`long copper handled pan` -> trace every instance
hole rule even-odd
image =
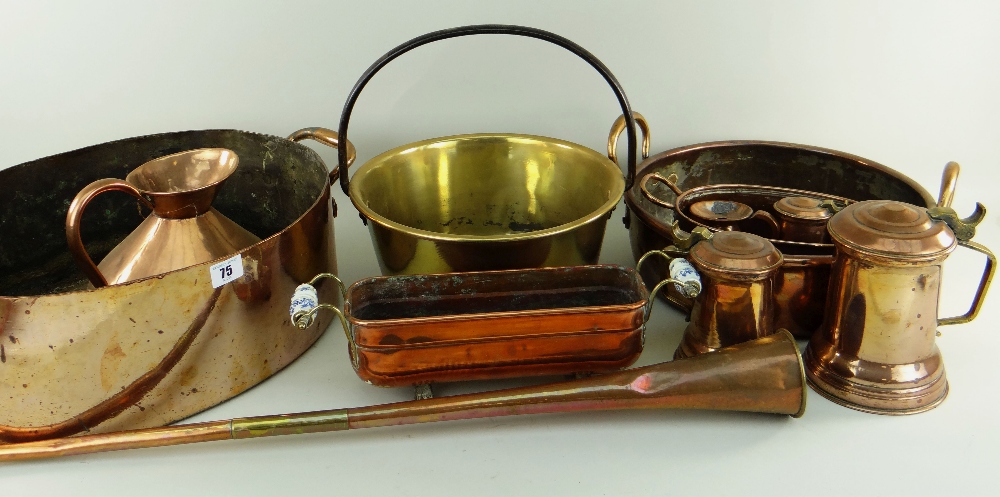
[[[806,398],[804,371],[797,345],[791,335],[783,331],[776,334],[709,354],[585,379],[554,384],[356,408],[245,418],[28,443],[0,447],[0,462],[74,455],[90,453],[211,441],[334,431],[441,421],[532,414],[623,409],[647,409],[656,408],[725,410],[781,414],[799,417],[804,413]]]

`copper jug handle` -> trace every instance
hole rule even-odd
[[[665,184],[678,196],[682,195],[684,192],[680,190],[676,183],[678,179],[677,175],[672,173],[667,178],[657,172],[653,172],[644,176],[640,182],[640,189],[645,196],[651,201],[656,204],[671,209],[675,209],[675,205],[656,196],[649,190],[648,183],[651,180],[655,180]]]
[[[473,35],[500,34],[527,37],[549,42],[565,49],[578,56],[599,72],[615,94],[625,120],[628,148],[626,182],[626,191],[632,186],[636,173],[636,159],[637,143],[635,118],[623,89],[615,77],[601,61],[585,49],[568,39],[551,32],[535,28],[514,25],[482,24],[445,29],[421,35],[395,47],[386,53],[371,65],[362,75],[351,90],[343,108],[338,130],[338,136],[347,140],[350,117],[361,92],[376,73],[393,60],[411,50],[436,41]],[[345,194],[349,194],[348,156],[346,148],[338,148],[338,159],[341,187]]]
[[[622,132],[625,130],[626,126],[624,115],[619,115],[613,123],[609,135],[607,147],[607,154],[609,159],[618,164],[617,151],[617,142]],[[641,156],[643,160],[647,159],[649,154],[650,138],[650,129],[647,120],[639,112],[633,112],[633,116],[635,121],[642,133]]]
[[[73,200],[68,209],[66,220],[66,236],[70,251],[79,268],[83,271],[95,288],[100,288],[109,284],[87,252],[82,240],[80,232],[80,225],[85,208],[97,195],[109,191],[120,191],[130,194],[150,209],[154,208],[149,200],[134,186],[122,180],[110,178],[94,181],[82,189]]]
[[[340,149],[340,142],[337,132],[321,127],[311,127],[298,130],[291,134],[288,139],[294,142],[299,142],[305,139],[311,139],[335,149]],[[346,163],[348,167],[354,163],[356,159],[356,149],[350,141],[344,140],[347,156]],[[340,168],[338,164],[329,174],[331,185],[337,182],[339,178]]]

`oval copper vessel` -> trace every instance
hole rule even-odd
[[[333,216],[327,169],[316,153],[284,138],[231,130],[168,133],[120,140],[36,160],[0,171],[0,389],[5,397],[0,412],[0,441],[9,442],[163,425],[187,417],[242,392],[289,364],[310,346],[327,327],[329,316],[310,330],[285,334],[288,300],[296,286],[318,272],[335,272]],[[244,277],[214,289],[209,272],[211,261],[151,277],[94,289],[73,261],[65,237],[64,225],[70,200],[86,185],[101,178],[121,177],[150,159],[186,150],[220,146],[237,152],[241,165],[220,190],[213,206],[263,240],[241,251]],[[81,237],[89,254],[99,260],[141,223],[146,212],[137,210],[137,201],[125,195],[108,194],[94,200],[83,216]],[[325,288],[326,298],[338,298],[333,288]]]
[[[653,203],[640,188],[640,179],[653,172],[665,177],[677,175],[677,187],[684,192],[700,186],[724,184],[752,184],[823,193],[858,201],[881,199],[894,200],[930,207],[936,203],[932,196],[912,179],[879,163],[846,153],[813,146],[761,141],[720,141],[675,148],[644,160],[640,165],[635,181],[624,195],[628,210],[624,221],[629,229],[633,256],[637,259],[650,250],[671,245],[671,224],[679,218],[672,209]],[[798,337],[809,337],[822,323],[830,270],[834,255],[832,250],[788,243],[780,245],[784,258],[775,287],[775,326],[787,328]],[[662,200],[675,200],[677,195],[661,182],[650,182],[650,190]],[[648,287],[664,269],[652,263],[643,275]],[[691,302],[670,291],[667,299],[684,309],[690,309]],[[620,126],[612,126],[612,141],[620,132]]]

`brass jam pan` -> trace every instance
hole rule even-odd
[[[341,185],[368,225],[382,274],[417,274],[592,264],[598,261],[606,223],[627,185],[617,165],[596,151],[566,141],[536,136],[509,134],[473,134],[432,139],[398,147],[373,158],[359,168],[352,181],[348,176],[347,149],[338,154]],[[447,29],[417,37],[389,51],[361,76],[346,101],[337,134],[346,140],[350,117],[361,91],[380,69],[400,55],[430,42],[469,35],[498,34],[529,37],[553,43],[579,56],[599,72],[610,85],[625,115],[631,116],[629,104],[619,83],[598,59],[578,45],[555,34],[533,28],[499,25],[481,25]],[[631,171],[634,172],[636,136],[630,119],[628,129]]]
[[[332,275],[321,275],[297,291],[290,312],[292,322],[301,329],[309,329],[313,318],[321,308],[332,310],[341,317],[355,370],[361,379],[378,386],[400,386],[494,378],[604,372],[620,369],[634,363],[643,349],[645,324],[651,309],[650,294],[634,269],[613,265],[596,265],[422,275],[384,276],[360,280],[344,291],[344,310],[309,297],[313,283],[328,277],[342,283]],[[701,287],[697,276],[681,275],[678,265],[672,266],[673,275],[659,283],[652,293],[674,282],[689,296],[697,295]],[[670,258],[660,251],[649,254]]]
[[[678,177],[676,185],[682,192],[707,185],[746,184],[801,190],[857,201],[880,199],[894,200],[930,207],[936,204],[934,197],[912,179],[879,163],[847,153],[806,145],[761,141],[720,141],[690,145],[669,150],[643,160],[634,181],[625,193],[626,213],[624,221],[629,231],[633,256],[637,259],[650,250],[663,248],[672,244],[671,227],[680,218],[674,210],[654,202],[642,192],[639,179],[654,173],[666,178],[673,174]],[[785,327],[798,337],[809,337],[821,325],[828,278],[834,255],[826,249],[815,251],[809,247],[797,247],[797,253],[786,254],[779,276],[782,281],[777,287],[776,326]],[[663,201],[676,200],[676,193],[665,184],[658,182],[648,185],[648,190]],[[624,126],[624,119],[620,118],[612,126],[607,154],[616,159],[616,142]],[[648,287],[664,268],[652,263],[642,275]],[[690,310],[690,302],[671,291],[666,294],[668,301],[685,310]],[[636,113],[634,118],[646,135],[643,139],[645,150],[648,139],[648,123]],[[946,189],[953,189],[954,183],[945,179]]]
[[[235,396],[278,371],[302,354],[323,332],[330,316],[320,316],[318,325],[300,333],[275,333],[287,325],[287,301],[296,286],[318,272],[336,272],[330,176],[318,154],[285,138],[232,130],[210,130],[168,133],[118,140],[32,161],[0,171],[0,391],[4,391],[4,408],[0,410],[0,443],[166,425]],[[209,272],[214,260],[147,278],[94,289],[74,262],[66,242],[64,225],[70,200],[88,183],[103,178],[121,177],[148,160],[187,150],[222,146],[239,154],[241,165],[220,190],[214,206],[263,240],[239,252],[245,276],[214,289]],[[137,211],[137,201],[125,194],[107,194],[95,199],[83,215],[82,238],[88,252],[98,261],[139,225],[148,211]],[[322,296],[336,298],[332,288],[322,288]]]

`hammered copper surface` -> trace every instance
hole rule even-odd
[[[633,409],[694,409],[740,411],[802,416],[806,406],[806,391],[802,361],[793,337],[783,329],[774,335],[697,357],[560,383],[364,407],[245,418],[21,444],[0,447],[0,462],[57,457],[109,451],[229,439],[312,433],[453,420],[497,417],[514,415]]]
[[[632,364],[642,351],[648,293],[633,270],[617,266],[587,266],[452,274],[396,276],[364,279],[348,288],[345,313],[358,354],[357,374],[364,380],[383,387],[489,378],[613,371]]]
[[[13,441],[61,436],[83,431],[98,432],[162,425],[179,420],[236,395],[278,371],[305,351],[327,327],[328,316],[322,317],[320,325],[305,332],[276,333],[287,328],[287,302],[295,286],[317,273],[336,271],[328,172],[316,153],[282,138],[229,130],[211,130],[153,135],[97,145],[0,170],[0,250],[0,398],[4,399],[0,417],[0,440]],[[241,166],[220,191],[214,206],[264,240],[242,251],[245,277],[214,290],[208,274],[209,262],[146,279],[90,290],[66,247],[64,224],[69,201],[83,186],[101,178],[122,177],[140,163],[182,150],[223,146],[241,155]],[[122,241],[144,219],[132,198],[121,195],[105,195],[94,200],[84,216],[82,236],[88,252],[100,257]],[[325,299],[337,299],[335,290],[323,289]]]

